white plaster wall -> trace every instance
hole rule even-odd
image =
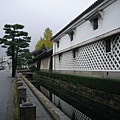
[[[69,35],[67,33],[66,35],[62,37],[59,41],[59,48],[55,49],[58,51],[60,51],[66,48],[70,47],[71,42],[70,41]]]
[[[118,0],[106,8],[104,10],[103,20],[101,17],[99,20],[99,26],[97,30],[93,30],[92,26],[89,20],[88,20],[76,28],[75,34],[74,36],[74,40],[72,41],[71,42],[69,37],[68,34],[67,34],[60,39],[60,41],[59,48],[56,47],[56,43],[54,43],[53,47],[55,47],[53,53],[53,54],[57,52],[61,52],[60,51],[70,47],[79,43],[90,39],[105,33],[111,31],[120,27],[120,0]]]
[[[57,54],[54,58],[54,68],[53,66],[54,70],[76,70],[77,67],[76,64],[75,58],[73,58],[73,52],[72,51],[68,51],[68,52],[63,53],[61,59],[62,60],[59,60],[59,56]]]
[[[43,70],[49,70],[50,66],[50,57],[48,57],[41,60],[41,62],[40,69]]]

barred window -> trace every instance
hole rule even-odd
[[[62,57],[62,53],[60,53],[59,56],[59,61],[60,61]]]
[[[97,17],[93,19],[93,28],[94,30],[98,29],[98,17]]]
[[[57,41],[57,48],[59,48],[59,41]]]
[[[73,37],[74,33],[73,30],[70,34],[69,32],[70,40],[73,41]]]
[[[106,47],[106,52],[111,52],[111,41],[112,40],[108,39],[105,41]]]

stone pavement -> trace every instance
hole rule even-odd
[[[14,78],[11,77],[11,71],[10,69],[6,69],[4,70],[0,70],[0,120],[14,120],[13,117],[13,88],[14,84],[13,82]]]
[[[9,69],[3,69],[5,70],[0,70],[0,120],[14,120],[13,117],[13,84],[14,86],[13,82],[14,78],[11,77],[11,70]]]
[[[12,79],[12,82],[12,83],[10,87],[9,97],[7,105],[6,118],[5,120],[14,120],[13,113],[14,108],[13,107],[14,103],[13,105],[14,99],[14,90],[13,92],[14,88],[14,83]],[[13,79],[15,78],[11,78]]]

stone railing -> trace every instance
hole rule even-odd
[[[27,102],[26,99],[26,87],[23,86],[22,77],[21,79],[21,74],[17,73],[16,75],[16,79],[17,93],[17,101],[18,105],[19,119],[22,120],[36,120],[36,105],[30,102]]]

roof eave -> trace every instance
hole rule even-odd
[[[82,17],[95,8],[103,2],[106,0],[98,0],[94,3],[83,12],[77,17],[73,20],[66,26],[55,35],[51,37],[51,41],[55,41],[53,42],[57,41],[57,40],[61,34],[65,32],[68,28],[74,24]]]

